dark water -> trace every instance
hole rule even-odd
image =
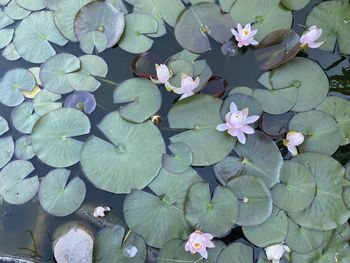
[[[47,215],[43,221],[43,212],[36,199],[22,206],[11,206],[4,203],[0,206],[0,252],[17,255],[25,253],[32,254],[27,249],[34,249],[31,233],[36,241],[41,262],[52,262],[51,239],[55,229],[63,223],[81,219],[75,215],[59,218]],[[224,57],[221,53],[219,44],[213,42],[211,52],[200,57],[206,59],[214,75],[220,76],[227,80],[230,86],[247,86],[253,88],[261,87],[256,80],[263,72],[256,66],[253,52],[247,49],[234,57]],[[350,57],[342,57],[337,53],[328,53],[318,50],[308,50],[308,57],[318,61],[325,70],[331,81],[332,87],[340,88],[344,95],[339,94],[346,98],[350,99]],[[113,208],[112,214],[123,220],[122,205],[125,196],[111,194],[95,188],[82,174],[79,164],[69,167],[72,175],[79,175],[86,182],[87,192],[85,202],[94,206],[99,205],[106,205]],[[105,60],[109,66],[108,80],[118,83],[133,77],[131,69],[131,61],[135,56],[117,48],[112,48],[100,54]],[[92,125],[91,134],[104,138],[96,126],[108,112],[118,109],[113,103],[112,93],[116,87],[103,81],[101,86],[95,94],[99,106],[90,117]],[[155,53],[164,59],[182,50],[175,40],[173,29],[168,28],[168,34],[164,37],[156,39],[151,52]],[[168,130],[167,113],[177,96],[167,92],[161,87],[163,100],[162,107],[159,113],[163,122],[158,126],[167,142],[173,132]],[[314,5],[321,1],[312,1],[304,10],[295,12],[293,29],[300,34],[305,30],[303,26],[307,15]],[[28,68],[35,66],[22,60],[15,62],[10,62],[0,57],[0,77],[9,69],[20,67]],[[196,169],[202,177],[213,185],[217,185],[212,167]],[[31,160],[36,168],[35,173],[41,177],[46,175],[52,168],[42,163],[35,157]],[[350,148],[342,147],[334,156],[344,164],[350,160]],[[83,55],[77,44],[70,44],[63,48],[57,48],[56,52],[68,52],[78,56]],[[12,109],[0,104],[0,115],[9,120]],[[239,228],[223,240],[229,243],[241,235]],[[12,135],[15,141],[20,135],[12,126],[6,136]]]

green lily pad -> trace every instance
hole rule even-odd
[[[50,42],[60,46],[66,45],[67,41],[61,34],[57,28],[54,21],[53,17],[53,13],[50,11],[40,11],[32,14],[26,18],[16,27],[15,34],[13,41],[17,51],[23,59],[33,63],[41,63],[45,61],[50,57],[57,53],[51,45]]]
[[[75,34],[74,29],[74,20],[80,9],[87,4],[93,1],[94,0],[73,0],[75,1],[67,0],[61,0],[57,2],[56,7],[54,11],[54,17],[55,23],[62,34],[66,38],[70,41],[74,42],[78,42],[78,39]]]
[[[153,44],[153,40],[146,36],[145,34],[149,34],[157,32],[158,27],[157,20],[150,15],[142,13],[132,13],[125,16],[125,27],[124,32],[118,44],[120,48],[128,52],[137,54],[142,53],[147,51],[151,48]]]
[[[163,198],[153,195],[149,193],[137,190],[135,190],[127,196],[124,202],[124,214],[125,220],[130,229],[141,235],[145,240],[148,245],[158,248],[162,248],[167,241],[176,238],[185,238],[188,233],[188,224],[185,219],[183,210],[173,205]]]
[[[158,263],[180,262],[197,263],[203,263],[203,259],[202,258],[198,253],[192,255],[189,251],[185,251],[185,244],[187,243],[180,239],[173,239],[167,242],[166,242],[162,249],[160,251],[158,258]]]
[[[241,94],[251,96],[253,96],[253,90],[251,88],[242,86],[240,87],[236,87],[230,90],[229,94],[228,95]]]
[[[95,48],[96,50],[96,51],[100,53],[104,51],[107,47],[108,45],[108,40],[105,34],[99,31],[91,31],[83,36],[80,40],[80,47],[84,52],[88,54],[92,54],[94,50]]]
[[[63,107],[61,102],[57,102],[60,98],[61,100],[61,95],[53,93],[45,89],[43,89],[36,95],[33,101],[33,104],[35,112],[41,116],[42,116],[49,112]]]
[[[229,12],[235,1],[236,0],[218,0],[218,2],[220,6],[222,11],[225,12]]]
[[[237,224],[243,226],[255,226],[260,224],[264,222],[268,219],[272,212],[272,199],[271,195],[269,191],[262,180],[256,177],[249,175],[243,175],[232,178],[227,184],[227,187],[237,196],[239,203],[239,213],[237,221]]]
[[[85,198],[86,192],[86,188],[84,182],[78,177],[73,178],[72,180],[68,182],[70,175],[70,171],[65,169],[56,169],[51,171],[43,178],[41,180],[40,188],[38,193],[39,201],[43,209],[52,215],[61,217],[66,216],[73,213],[80,207],[83,202]]]
[[[339,47],[340,52],[344,54],[350,54],[350,25],[349,20],[350,4],[340,1],[329,1],[327,2],[323,2],[316,6],[309,14],[307,18],[306,23],[308,27],[315,25],[323,30],[323,34],[321,36],[319,40],[321,41],[325,41],[324,45],[319,48],[326,51],[333,51],[335,47],[335,43],[337,42]]]
[[[0,8],[0,29],[4,28],[5,27],[14,23],[14,20],[12,19]]]
[[[94,31],[98,31],[104,33],[107,38],[108,43],[106,47],[111,47],[115,45],[119,40],[124,30],[125,23],[124,14],[117,8],[111,3],[107,1],[94,1],[87,4],[80,9],[74,20],[74,31],[77,38],[81,41],[87,33]]]
[[[271,90],[273,89],[270,79],[271,75],[271,71],[267,71],[263,73],[257,80],[260,84],[266,88],[266,89]]]
[[[10,43],[9,45],[4,48],[2,52],[2,56],[7,60],[12,61],[18,60],[21,56],[18,53],[13,43]]]
[[[342,138],[339,126],[335,120],[328,114],[320,111],[314,111],[304,112],[296,115],[292,118],[289,124],[289,130],[292,130],[300,132],[305,135],[305,141],[297,148],[302,152],[316,152],[331,155],[336,152],[341,143]]]
[[[149,121],[139,124],[131,123],[123,119],[117,111],[108,114],[98,126],[100,130],[110,142],[108,142],[97,137],[93,136],[86,142],[81,152],[81,163],[83,171],[89,180],[98,188],[114,193],[129,193],[133,189],[141,189],[148,185],[156,176],[162,165],[161,160],[162,156],[165,151],[165,147],[163,139],[158,129]]]
[[[223,250],[220,254],[218,258],[217,263],[229,263],[227,262],[234,263],[252,263],[254,260],[254,252],[252,247],[243,243],[239,242],[234,242]]]
[[[344,145],[350,143],[350,102],[342,98],[338,97],[327,97],[316,109],[329,114],[330,115],[335,119],[339,126],[342,137],[342,141],[341,144]]]
[[[167,64],[173,75],[169,82],[170,82],[171,85],[175,87],[180,87],[181,85],[182,75],[185,74],[188,76],[192,77],[194,76],[194,72],[193,63],[185,60],[174,60],[167,63]]]
[[[281,29],[289,29],[292,25],[293,18],[292,13],[281,5],[280,4],[280,0],[266,0],[262,1],[258,0],[238,0],[234,2],[234,3],[230,11],[230,14],[235,24],[241,23],[243,25],[250,23],[255,23],[252,25],[252,29],[257,29],[258,31],[254,38],[258,41],[262,40],[266,35],[276,30]]]
[[[1,116],[0,117],[0,136],[7,132],[9,130],[9,126],[7,121],[6,120],[6,119]]]
[[[304,227],[316,230],[331,230],[345,223],[350,218],[350,212],[346,207],[342,198],[344,178],[344,169],[341,164],[332,158],[326,155],[315,153],[303,153],[293,158],[293,160],[305,165],[309,169],[313,176],[316,184],[316,194],[310,206],[301,212],[288,213],[289,217],[296,223]]]
[[[4,166],[11,160],[14,153],[14,143],[12,137],[6,137],[4,138],[0,138],[0,168],[2,168]]]
[[[2,49],[4,48],[11,43],[14,33],[14,29],[1,29],[0,32],[0,49]]]
[[[46,60],[46,62],[41,65],[40,70],[40,79],[45,89],[51,92],[59,94],[65,94],[74,91],[68,80],[68,74],[80,70],[80,60],[76,56],[66,53],[61,53],[56,55],[55,55]]]
[[[17,4],[23,8],[28,9],[26,10],[36,11],[44,9],[46,6],[46,1],[44,0],[15,0]]]
[[[125,229],[118,225],[111,227],[106,227],[98,232],[95,244],[95,257],[98,262],[105,263],[144,263],[147,255],[146,246],[144,241],[142,237],[132,232],[129,236],[129,234],[125,235]],[[136,250],[136,255],[130,254],[130,250]]]
[[[15,156],[17,159],[26,160],[32,159],[35,155],[32,149],[31,144],[31,137],[29,136],[22,136],[18,138],[15,143],[15,150],[14,152]]]
[[[176,24],[175,31],[175,35],[178,42],[183,48],[195,53],[202,53],[210,50],[210,44],[208,35],[216,41],[222,44],[232,37],[231,28],[234,28],[232,20],[228,14],[222,14],[219,5],[212,3],[202,3],[190,7],[180,15]]]
[[[292,161],[284,161],[283,171],[280,178],[281,181],[282,182],[274,186],[271,192],[274,201],[274,205],[285,211],[290,212],[296,212],[301,211],[309,207],[312,202],[316,192],[315,180],[309,170],[303,165],[299,163]]]
[[[294,11],[303,9],[303,8],[307,6],[310,1],[311,0],[281,0],[282,4],[289,9]]]
[[[159,111],[161,105],[162,99],[160,92],[157,86],[151,81],[146,79],[138,78],[132,78],[121,83],[115,90],[113,94],[114,103],[125,104],[125,105],[120,106],[119,111],[120,115],[125,119],[129,121],[137,123],[141,123],[145,121],[151,117],[151,116]]]
[[[106,0],[111,3],[117,8],[121,11],[122,11],[124,15],[128,14],[128,9],[126,7],[124,2],[122,1],[124,0]],[[127,0],[126,1],[127,3]]]
[[[172,154],[164,154],[162,158],[162,162],[165,169],[170,172],[173,173],[181,173],[185,171],[191,166],[193,158],[192,155],[191,148],[188,146],[182,143],[173,143],[175,144],[170,144],[168,147],[171,153]]]
[[[235,176],[240,175],[244,167],[244,164],[243,164],[241,159],[239,158],[228,156],[214,166],[214,170],[216,177],[219,181],[221,184],[225,186],[229,180],[230,180]]]
[[[34,171],[33,165],[27,161],[17,160],[11,162],[2,169],[0,173],[0,195],[6,202],[14,205],[18,205],[23,204],[27,202],[33,198],[37,194],[39,187],[39,181],[38,176],[34,176],[29,178],[26,177]]]
[[[176,103],[170,110],[168,116],[169,123],[171,128],[180,129],[186,129],[188,130],[173,136],[169,139],[172,143],[181,142],[189,146],[193,154],[193,160],[192,165],[199,166],[210,165],[219,162],[231,152],[235,144],[235,139],[225,133],[216,131],[217,125],[223,122],[220,115],[220,110],[222,102],[221,100],[211,96],[202,94],[189,97]],[[191,111],[191,115],[187,113]]]
[[[80,62],[80,70],[73,72],[68,74],[68,80],[73,89],[80,91],[88,91],[92,92],[96,90],[100,87],[101,83],[94,77],[100,77],[105,78],[108,72],[108,66],[106,62],[100,57],[95,55],[85,55],[80,57],[79,56]]]
[[[20,132],[24,134],[28,134],[31,133],[33,127],[37,120],[39,119],[39,115],[32,112],[34,111],[32,102],[24,102],[18,106],[13,110],[11,118],[13,126]]]
[[[16,20],[21,20],[30,15],[31,11],[28,10],[23,8],[16,3],[16,1],[10,1],[8,5],[5,8],[4,6],[4,11],[11,19]]]
[[[72,108],[62,108],[50,112],[40,118],[34,126],[31,134],[33,150],[38,158],[46,164],[55,167],[59,168],[71,166],[79,161],[81,149],[84,143],[82,141],[72,138],[74,137],[84,135],[90,133],[90,122],[87,116],[80,111]]]
[[[238,202],[235,195],[231,191],[226,188],[221,186],[217,186],[214,191],[213,196],[211,196],[210,186],[206,183],[199,183],[192,185],[188,192],[185,213],[186,219],[193,225],[195,229],[199,229],[206,233],[210,233],[214,236],[222,236],[228,233],[236,222],[238,215]]]

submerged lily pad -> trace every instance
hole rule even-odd
[[[217,263],[228,263],[226,262],[235,263],[252,263],[254,260],[254,254],[253,247],[250,246],[240,242],[234,242],[223,250],[220,254],[218,258]]]
[[[39,114],[33,113],[34,110],[33,105],[31,102],[24,102],[13,110],[11,118],[13,126],[20,132],[26,134],[32,133],[31,132],[33,127],[36,122],[39,118]]]
[[[73,138],[74,137],[84,135],[90,133],[90,122],[88,118],[85,114],[78,110],[70,108],[62,108],[50,112],[39,119],[34,126],[31,134],[33,150],[39,159],[48,165],[59,168],[71,166],[79,161],[80,157],[80,152],[84,142]]]
[[[96,101],[94,95],[88,92],[84,91],[75,91],[68,96],[65,101],[64,104],[65,107],[75,108],[82,111],[87,114],[90,114],[95,110],[96,106]]]
[[[15,151],[14,153],[16,158],[23,160],[28,160],[34,157],[35,155],[32,149],[31,144],[31,137],[29,136],[22,136],[18,138],[15,143]]]
[[[83,171],[89,180],[98,188],[114,193],[129,193],[133,189],[141,189],[148,185],[156,176],[162,165],[161,160],[162,156],[165,151],[165,147],[163,139],[158,129],[149,121],[139,124],[130,123],[122,118],[119,112],[112,112],[107,115],[98,126],[100,130],[110,142],[104,140],[94,136],[89,139],[84,146],[81,152],[81,163]]]
[[[170,144],[168,147],[170,151],[173,154],[164,154],[162,158],[162,160],[164,168],[170,172],[175,173],[181,173],[185,171],[189,168],[192,163],[193,158],[192,155],[191,148],[188,146],[182,143],[173,143],[175,144]]]
[[[50,11],[40,11],[32,14],[26,18],[16,27],[15,34],[13,41],[17,51],[23,59],[33,63],[41,63],[45,61],[50,57],[56,54],[56,52],[49,42],[51,42],[60,46],[66,45],[67,41],[61,34],[57,28],[54,21],[53,17],[53,13]]]
[[[17,4],[23,8],[28,9],[26,10],[37,11],[43,9],[46,7],[46,1],[44,0],[15,0]]]
[[[178,19],[175,29],[175,35],[178,42],[182,47],[192,52],[198,53],[202,53],[210,50],[209,36],[219,43],[223,43],[229,40],[232,36],[231,30],[234,26],[232,20],[228,14],[222,14],[219,5],[212,3],[202,3],[200,4],[191,6],[185,11],[181,15]]]
[[[0,168],[2,168],[4,166],[11,160],[14,153],[14,143],[12,137],[6,137],[4,138],[0,138]]]
[[[57,102],[60,98],[61,100],[61,95],[53,93],[45,89],[43,89],[36,95],[33,101],[33,105],[36,113],[42,116],[49,112],[62,107],[62,103],[61,102]]]
[[[44,210],[53,215],[62,217],[71,214],[79,208],[85,199],[86,189],[84,182],[78,177],[73,178],[72,180],[68,182],[70,175],[70,171],[65,169],[55,169],[50,172],[43,178],[41,180],[40,188],[38,193],[39,201]]]
[[[17,160],[11,162],[2,169],[0,173],[0,196],[8,203],[16,205],[24,204],[33,198],[37,194],[39,187],[39,181],[38,176],[34,176],[29,178],[26,177],[34,171],[34,166],[28,161]]]

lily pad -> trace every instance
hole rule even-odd
[[[61,100],[61,95],[53,93],[45,89],[42,89],[35,97],[33,103],[34,108],[36,113],[42,116],[49,112],[62,107],[62,103],[61,102],[57,102],[60,98]]]
[[[39,187],[39,181],[38,176],[27,178],[34,170],[33,165],[27,161],[17,160],[11,162],[2,169],[0,173],[0,195],[6,202],[14,205],[18,205],[23,204],[27,202],[33,198],[37,194]]]
[[[291,119],[295,114],[292,112],[287,112],[283,114],[276,115],[265,113],[263,113],[262,118],[260,125],[260,126],[264,133],[268,135],[273,138],[279,139],[283,138],[288,131],[288,125]]]
[[[7,60],[12,61],[18,60],[21,56],[18,53],[13,43],[10,43],[9,45],[4,48],[2,52],[2,56]]]
[[[316,6],[309,14],[307,18],[306,23],[308,27],[315,25],[323,30],[323,33],[320,38],[320,41],[325,41],[324,45],[319,48],[326,51],[333,51],[335,47],[335,43],[337,42],[339,47],[340,52],[344,54],[350,54],[350,25],[349,20],[350,4],[340,1],[326,1],[328,2],[323,2]]]
[[[89,33],[93,31],[98,31],[104,33],[107,38],[108,43],[106,47],[111,47],[115,45],[119,40],[124,30],[125,23],[124,14],[117,8],[111,3],[107,1],[94,1],[87,4],[80,9],[74,20],[74,31],[76,36],[80,41]]]
[[[15,0],[17,4],[23,8],[28,9],[26,10],[36,11],[44,9],[46,6],[46,1],[44,0]]]
[[[113,95],[114,103],[123,104],[119,109],[120,115],[125,119],[129,121],[137,123],[141,123],[147,120],[154,114],[159,111],[161,104],[162,100],[160,92],[157,86],[152,81],[140,78],[134,78],[125,81],[120,84],[115,90]]]
[[[217,263],[228,263],[226,262],[235,263],[252,263],[254,260],[254,252],[252,247],[243,243],[239,242],[234,242],[223,250],[220,254],[218,258]]]
[[[60,46],[66,45],[67,41],[61,34],[57,28],[54,21],[53,17],[53,13],[50,11],[40,11],[32,14],[26,18],[16,27],[15,34],[13,41],[17,51],[23,59],[33,63],[41,63],[45,61],[50,57],[57,53],[51,45],[50,42]]]
[[[235,176],[240,175],[244,167],[244,165],[241,160],[241,159],[234,157],[228,156],[214,166],[214,171],[217,179],[221,184],[225,186],[229,180],[233,178]]]
[[[31,11],[28,10],[23,8],[16,3],[16,1],[10,1],[8,5],[5,8],[4,6],[4,11],[11,19],[16,20],[21,20],[30,15]]]
[[[231,30],[234,26],[232,20],[228,14],[222,14],[220,8],[217,4],[211,3],[202,3],[200,4],[191,6],[185,11],[181,15],[178,19],[175,29],[175,35],[178,42],[182,47],[192,52],[198,53],[202,53],[210,50],[210,44],[208,36],[209,36],[221,44],[229,40],[232,36]]]
[[[55,169],[50,172],[43,178],[41,180],[40,188],[38,193],[39,201],[44,210],[53,215],[62,217],[71,214],[79,208],[85,199],[86,189],[84,182],[78,177],[73,178],[72,180],[68,182],[70,175],[70,171],[65,169]]]
[[[163,139],[159,131],[150,121],[140,124],[131,123],[123,119],[118,112],[112,112],[107,115],[98,126],[100,130],[110,142],[104,140],[97,137],[93,136],[86,142],[81,152],[81,163],[83,171],[89,180],[98,188],[114,193],[129,193],[133,189],[141,189],[148,185],[156,176],[162,165],[161,160],[162,156],[165,151],[165,147]]]
[[[311,0],[281,0],[282,4],[289,9],[294,11],[303,9],[303,8],[307,6],[310,1]]]
[[[33,127],[36,122],[39,118],[39,114],[33,113],[34,110],[32,102],[24,102],[13,110],[11,118],[13,126],[20,132],[24,134],[28,134],[31,133]]]
[[[182,143],[173,143],[175,144],[170,144],[168,147],[171,153],[172,154],[164,154],[162,158],[163,165],[166,170],[173,173],[181,173],[185,171],[189,168],[192,163],[193,158],[192,155],[191,148],[188,146]]]
[[[189,146],[193,154],[193,160],[192,165],[199,166],[209,165],[219,162],[231,152],[235,144],[235,140],[229,135],[216,130],[217,125],[223,122],[220,115],[220,110],[222,102],[221,100],[211,96],[202,94],[189,97],[176,103],[169,112],[168,117],[169,123],[171,128],[188,130],[170,138],[171,143],[181,142]],[[187,113],[191,111],[191,115]]]
[[[234,178],[227,183],[227,188],[231,190],[237,196],[239,203],[239,213],[237,221],[237,224],[243,226],[253,226],[258,225],[264,222],[268,219],[272,212],[272,199],[271,195],[269,191],[262,180],[256,177],[249,175],[241,175]]]
[[[85,114],[78,110],[70,108],[62,108],[50,112],[40,118],[34,126],[31,134],[33,150],[39,159],[48,165],[59,168],[71,166],[79,161],[80,157],[80,152],[84,142],[73,138],[74,137],[84,135],[90,133],[90,122],[88,118]]]
[[[14,33],[14,29],[1,29],[0,32],[0,49],[2,49],[4,48],[11,43]]]
[[[189,62],[185,60],[174,60],[167,63],[167,65],[173,74],[173,75],[169,82],[170,82],[171,85],[175,87],[180,87],[181,85],[182,75],[185,74],[188,76],[192,77],[194,76],[194,72],[193,63]]]
[[[29,136],[22,136],[18,138],[15,143],[15,151],[14,153],[16,158],[19,159],[24,160],[28,160],[34,157],[35,155],[32,149],[31,144],[31,137]]]
[[[213,196],[211,196],[210,186],[206,183],[199,183],[192,185],[188,192],[185,213],[186,219],[193,225],[195,229],[199,229],[206,233],[210,233],[214,236],[222,236],[230,231],[236,222],[238,215],[238,202],[235,195],[228,189],[221,186],[217,186],[214,191]]]
[[[66,53],[62,53],[55,55],[46,60],[46,62],[41,65],[40,70],[40,79],[45,89],[51,92],[59,94],[65,94],[71,92],[73,88],[68,80],[68,74],[79,70],[81,66],[79,58],[73,55]]]
[[[187,243],[180,239],[173,239],[167,242],[166,242],[164,246],[160,251],[158,258],[159,258],[157,262],[159,263],[178,262],[189,262],[203,263],[203,259],[202,258],[198,253],[194,254],[189,253],[191,252],[185,251],[185,243]]]
[[[95,48],[96,50],[96,51],[100,53],[104,51],[107,47],[108,45],[108,40],[105,34],[99,31],[91,31],[83,36],[80,40],[80,47],[84,52],[88,54],[92,54],[94,50]]]
[[[289,124],[289,130],[297,131],[302,133],[305,137],[305,141],[297,148],[302,152],[316,152],[331,155],[336,152],[341,143],[342,138],[339,126],[333,118],[329,114],[319,111],[314,111],[304,112],[296,115],[292,118]]]
[[[2,168],[4,166],[11,160],[14,153],[14,143],[12,137],[6,137],[4,138],[0,138],[0,168]]]
[[[0,29],[5,27],[14,23],[14,20],[12,19],[0,8]]]
[[[7,132],[9,130],[9,126],[7,121],[6,120],[6,119],[1,116],[0,117],[0,136]]]

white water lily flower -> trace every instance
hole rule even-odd
[[[248,118],[249,111],[248,107],[240,111],[238,111],[237,105],[233,102],[231,102],[230,107],[230,112],[226,114],[225,119],[226,123],[219,124],[216,128],[219,131],[227,131],[231,136],[236,137],[240,143],[245,144],[246,140],[245,134],[254,134],[254,130],[251,126],[247,125],[253,123],[259,119],[259,116],[254,116],[256,115],[250,116]]]
[[[290,252],[290,248],[282,243],[274,245],[265,248],[267,259],[273,262],[271,263],[279,263],[285,252]]]
[[[95,208],[93,214],[93,216],[97,218],[97,217],[101,217],[101,218],[105,216],[105,212],[107,212],[111,210],[110,207],[107,207],[99,206]]]
[[[180,94],[181,96],[179,100],[186,98],[195,94],[193,90],[197,88],[199,86],[200,82],[199,76],[198,78],[197,76],[195,80],[194,81],[192,77],[185,75],[187,74],[182,74],[181,86],[180,88],[174,87],[172,89],[176,94]]]
[[[171,77],[171,73],[167,66],[164,64],[159,64],[161,65],[156,64],[156,69],[158,82],[162,84],[166,84],[170,79]]]
[[[190,235],[188,240],[186,244],[185,245],[185,250],[191,252],[191,254],[199,253],[203,258],[207,259],[208,255],[207,248],[214,248],[215,246],[213,242],[211,241],[214,237],[210,234],[201,232],[197,230]]]
[[[259,30],[251,30],[251,24],[249,23],[242,28],[242,25],[240,24],[237,25],[237,30],[233,29],[231,29],[232,34],[234,35],[236,40],[238,43],[238,47],[253,45],[258,45],[258,43],[255,39],[254,41],[254,37],[258,31]]]
[[[301,145],[304,141],[304,136],[302,133],[294,131],[289,131],[286,136],[286,139],[283,140],[283,144],[287,147],[289,152],[294,156],[298,154],[297,146]]]
[[[300,39],[301,44],[301,48],[305,49],[306,48],[318,48],[322,46],[325,42],[326,41],[316,42],[320,37],[322,34],[322,30],[321,28],[317,28],[317,26],[311,26],[308,30],[303,33]]]

